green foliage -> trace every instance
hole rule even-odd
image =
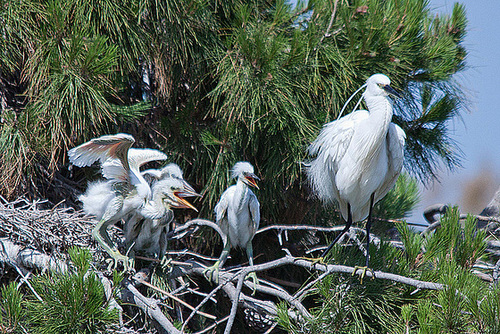
[[[112,324],[117,321],[117,313],[113,310],[109,310],[103,286],[95,273],[89,271],[91,256],[88,250],[78,249],[72,249],[69,254],[76,267],[76,272],[65,274],[52,274],[36,277],[32,282],[33,287],[41,297],[42,301],[30,296],[26,302],[26,308],[29,315],[29,323],[35,332],[42,333],[93,333],[104,330],[106,325]]]
[[[19,326],[31,333],[88,333],[107,332],[108,327],[117,323],[118,317],[116,310],[110,310],[102,284],[96,274],[90,270],[92,256],[88,250],[76,248],[69,249],[70,259],[76,267],[74,271],[65,273],[50,273],[37,276],[30,280],[32,286],[38,296],[27,290],[24,295],[17,289],[15,282],[5,286],[0,291],[1,295],[0,306],[2,313],[0,317],[0,328],[8,332],[19,331]]]
[[[374,208],[374,215],[378,217],[396,219],[406,218],[415,207],[419,200],[419,192],[417,182],[406,173],[402,173],[398,178],[394,187]]]
[[[286,313],[288,309],[286,305],[280,305],[279,320],[280,326],[291,333],[494,333],[498,330],[499,300],[499,288],[482,281],[472,270],[475,263],[484,255],[486,232],[475,229],[475,220],[470,215],[464,220],[459,219],[458,209],[454,207],[442,217],[441,226],[431,234],[423,236],[413,231],[404,223],[396,224],[405,250],[401,250],[383,241],[377,248],[370,246],[370,267],[376,270],[394,273],[421,280],[438,282],[446,285],[442,291],[420,291],[405,285],[379,279],[364,279],[362,285],[357,278],[350,275],[334,274],[327,277],[317,284],[316,289],[308,298],[313,299],[316,306],[310,309],[313,318],[302,324],[294,322]],[[356,247],[335,245],[331,253],[335,263],[353,266],[364,262],[364,254]]]
[[[468,215],[464,222],[464,226],[460,226],[459,219],[460,215],[457,207],[454,207],[441,218],[441,228],[431,235],[427,237],[424,244],[425,250],[425,256],[426,260],[433,259],[438,259],[443,260],[449,258],[453,260],[462,267],[467,268],[471,268],[474,263],[484,255],[486,247],[486,240],[487,232],[484,230],[477,230],[475,218],[470,215]]]
[[[21,305],[22,297],[21,293],[17,290],[17,285],[14,281],[8,284],[1,287],[0,292],[0,332],[5,333],[5,332],[9,333],[19,331],[18,327],[21,320],[24,315],[24,311]]]
[[[307,159],[305,150],[324,123],[335,119],[344,102],[371,75],[378,72],[387,74],[406,98],[397,103],[395,121],[407,131],[406,169],[412,174],[428,181],[442,160],[451,169],[459,163],[459,154],[448,134],[447,123],[457,115],[463,100],[450,77],[464,67],[466,52],[462,45],[466,24],[464,6],[457,5],[449,17],[431,14],[426,0],[339,1],[335,15],[331,22],[334,1],[318,0],[293,8],[285,1],[243,1],[211,2],[203,0],[75,1],[63,0],[9,1],[0,8],[4,51],[0,56],[0,67],[3,77],[19,83],[6,101],[18,120],[16,132],[31,139],[19,145],[13,140],[2,142],[15,153],[21,145],[30,157],[21,168],[1,168],[1,179],[6,179],[8,169],[15,171],[14,180],[24,180],[22,176],[48,163],[52,172],[64,163],[67,149],[94,136],[117,131],[134,133],[139,147],[154,145],[164,150],[185,170],[186,177],[204,192],[201,213],[206,216],[211,212],[222,191],[231,183],[228,170],[238,160],[248,160],[255,166],[263,185],[258,193],[262,201],[264,220],[276,222],[301,222],[309,209],[301,206],[293,215],[288,208],[297,206],[297,198],[306,198],[301,162]],[[408,212],[393,204],[383,215],[400,216]],[[3,184],[2,192],[14,195],[16,191]],[[11,165],[16,159],[6,159],[2,164]],[[14,96],[24,96],[21,102]]]

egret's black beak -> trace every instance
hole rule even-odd
[[[388,85],[382,86],[382,88],[388,93],[399,98],[403,97],[394,89],[390,86]]]

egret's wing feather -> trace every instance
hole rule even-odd
[[[131,169],[139,170],[140,167],[149,162],[156,161],[165,160],[169,157],[162,152],[158,150],[152,149],[143,149],[133,148],[129,150],[128,158]]]
[[[89,166],[98,160],[103,163],[109,158],[114,158],[120,160],[124,168],[128,169],[127,153],[129,149],[135,141],[131,135],[121,133],[114,135],[107,135],[95,138],[83,144],[68,151],[68,155],[71,163],[79,167]]]
[[[85,213],[94,215],[99,221],[104,214],[106,210],[108,204],[115,196],[111,183],[107,181],[97,181],[89,184],[85,193],[79,196],[78,199],[83,203],[83,209]]]
[[[339,195],[337,187],[335,183],[335,176],[338,170],[338,165],[344,156],[349,146],[357,124],[370,116],[366,110],[358,110],[335,121],[325,124],[319,135],[309,148],[309,154],[317,157],[311,161],[307,169],[308,177],[313,189],[320,199],[326,201],[339,200]]]
[[[383,198],[392,188],[396,182],[399,175],[402,169],[403,164],[405,140],[406,140],[406,133],[398,125],[391,123],[387,134],[386,141],[388,156],[388,162],[389,162],[387,175],[379,190],[377,191],[375,201],[376,202]]]
[[[229,230],[227,214],[228,209],[231,196],[234,196],[234,186],[230,187],[222,194],[220,199],[214,209],[215,214],[216,218],[216,222],[225,234],[227,235]]]
[[[249,208],[253,225],[252,234],[251,232],[252,237],[252,239],[259,227],[260,221],[260,204],[257,198],[253,192],[249,190]]]

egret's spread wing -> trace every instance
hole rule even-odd
[[[335,121],[325,124],[319,135],[309,148],[309,154],[317,157],[311,161],[307,169],[307,173],[311,184],[314,190],[320,199],[327,201],[335,200],[339,199],[338,191],[335,182],[335,175],[338,170],[338,165],[344,156],[349,146],[357,124],[369,116],[368,111],[364,110],[358,110]]]
[[[252,239],[259,227],[260,221],[260,205],[258,200],[254,193],[251,191],[249,191],[249,201],[248,203],[252,221],[253,223],[253,228],[251,233],[252,237]]]
[[[156,161],[165,160],[168,158],[166,154],[158,150],[152,149],[141,149],[133,148],[129,150],[128,156],[130,167],[139,170],[140,167],[149,162]]]
[[[129,149],[135,141],[131,135],[120,133],[115,135],[107,135],[95,138],[83,144],[68,151],[68,155],[71,163],[79,167],[89,166],[99,159],[102,164],[109,158],[118,159],[122,164],[125,169],[128,169],[127,153]]]
[[[385,180],[376,194],[375,202],[383,198],[393,187],[402,169],[403,163],[406,134],[398,125],[391,123],[387,135],[386,140],[388,159],[388,171]]]

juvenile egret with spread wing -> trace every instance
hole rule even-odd
[[[390,87],[390,79],[382,74],[374,74],[366,81],[366,89],[363,95],[368,110],[357,110],[335,121],[325,124],[319,135],[309,148],[309,154],[316,157],[310,163],[307,169],[307,174],[314,191],[320,199],[326,202],[338,202],[341,213],[346,222],[345,228],[322,254],[322,258],[326,256],[333,246],[350,227],[353,221],[360,221],[368,217],[366,225],[367,239],[367,251],[365,273],[369,263],[368,247],[373,205],[383,198],[394,185],[402,169],[405,140],[405,133],[399,126],[391,122],[393,114],[392,104],[388,97],[389,94],[400,96],[397,92]]]
[[[148,162],[158,160],[164,160],[168,157],[160,151],[148,149],[130,149],[135,141],[131,135],[121,133],[114,135],[106,135],[89,141],[68,151],[70,162],[79,167],[89,166],[99,160],[101,164],[103,176],[110,181],[104,182],[102,181],[90,184],[86,193],[80,197],[84,205],[84,210],[95,215],[99,221],[92,231],[93,237],[106,251],[114,259],[114,268],[122,260],[126,271],[132,264],[132,260],[119,252],[107,233],[107,227],[115,223],[136,210],[142,210],[150,197],[151,191],[150,187],[139,171],[140,166]],[[187,201],[179,197],[178,201],[187,206]]]
[[[220,199],[215,208],[216,222],[227,237],[226,243],[219,259],[213,266],[206,269],[205,272],[209,279],[218,282],[218,275],[219,267],[224,265],[229,253],[231,246],[245,248],[250,266],[253,266],[253,252],[252,241],[259,226],[260,220],[260,205],[255,195],[249,187],[254,187],[258,188],[256,181],[260,179],[255,175],[253,166],[247,162],[237,162],[232,169],[232,177],[237,180],[236,184],[231,186],[222,194]],[[255,287],[258,283],[257,275],[253,271],[250,275]]]

